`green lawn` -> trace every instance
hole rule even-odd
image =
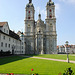
[[[28,74],[32,73],[31,71],[32,67],[34,69],[33,73],[38,73],[41,75],[58,75],[59,72],[63,73],[65,69],[71,67],[73,70],[75,74],[75,64],[63,62],[53,61],[41,59],[29,58],[22,57],[18,56],[10,56],[12,57],[8,57],[0,58],[0,73],[9,73],[24,74]]]
[[[66,60],[67,59],[67,55],[65,54],[44,54],[42,55],[35,55],[37,56],[33,55],[33,56],[38,57],[50,58],[57,59],[61,59]],[[75,61],[75,56],[72,56],[75,54],[69,54],[69,59]]]

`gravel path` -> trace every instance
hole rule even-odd
[[[37,57],[35,57],[25,56],[23,57],[28,57],[32,58],[41,59],[50,60],[63,62],[67,62],[67,60],[55,59],[49,58]],[[70,63],[75,63],[75,61],[70,61]]]

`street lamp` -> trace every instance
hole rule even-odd
[[[66,43],[67,55],[67,61],[69,64],[69,60],[68,51],[68,43],[70,42],[66,41],[65,43]]]
[[[15,47],[16,46],[12,45],[12,54],[14,54],[14,51]]]

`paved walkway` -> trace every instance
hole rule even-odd
[[[67,62],[67,60],[55,59],[49,58],[37,57],[35,57],[25,56],[23,57],[28,57],[32,58],[41,59],[50,60],[63,62]],[[75,63],[75,61],[70,61],[70,63]]]
[[[71,55],[71,56],[75,56],[75,55]]]

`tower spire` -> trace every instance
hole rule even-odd
[[[41,19],[41,14],[39,12],[38,18]]]
[[[49,0],[50,3],[52,0]]]
[[[29,0],[29,3],[32,3],[32,0]]]

